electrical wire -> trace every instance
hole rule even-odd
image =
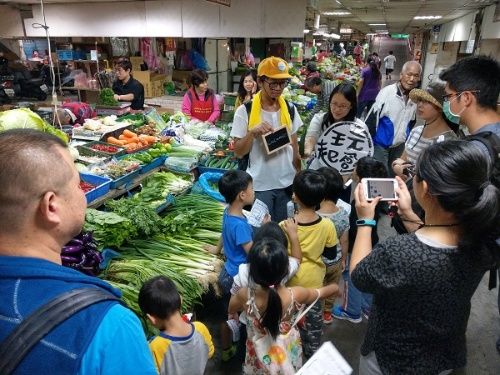
[[[41,10],[42,15],[43,19],[43,24],[37,23],[33,23],[32,27],[36,29],[40,29],[41,28],[45,30],[46,37],[48,45],[49,68],[50,78],[52,85],[52,94],[51,92],[52,100],[52,104],[54,105],[52,125],[55,126],[57,118],[57,124],[61,130],[62,128],[61,123],[58,112],[57,96],[56,92],[54,64],[53,65],[49,28],[47,25],[44,8],[44,1],[40,0]]]

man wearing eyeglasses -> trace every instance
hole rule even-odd
[[[131,76],[132,66],[131,62],[127,59],[124,59],[117,62],[115,66],[116,79],[113,84],[112,89],[115,94],[113,99],[120,101],[131,102],[131,110],[144,110],[144,88],[142,84]]]
[[[404,150],[406,140],[411,130],[414,126],[416,122],[416,115],[417,105],[409,99],[409,93],[416,85],[420,81],[420,77],[422,69],[421,65],[415,61],[408,61],[403,66],[399,81],[382,89],[377,96],[376,100],[365,120],[373,139],[374,147],[374,158],[384,163],[391,177],[395,176],[392,170],[392,162],[401,156]]]
[[[246,170],[252,177],[256,197],[267,205],[273,221],[279,222],[287,218],[287,203],[291,200],[292,192],[291,186],[295,175],[300,169],[300,159],[296,132],[303,124],[294,105],[285,101],[281,95],[291,76],[288,72],[288,65],[285,60],[275,57],[270,57],[261,61],[258,67],[258,83],[260,90],[252,100],[250,113],[248,113],[246,105],[239,106],[235,113],[231,135],[234,139],[234,152],[239,159],[248,154],[248,166]],[[267,154],[262,136],[285,125],[291,137],[291,144],[271,154]]]

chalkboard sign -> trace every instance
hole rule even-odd
[[[265,149],[266,147],[267,154],[271,154],[285,147],[291,143],[291,138],[285,125],[281,127],[276,129],[262,136],[263,138]]]

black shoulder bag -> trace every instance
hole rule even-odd
[[[17,367],[34,346],[56,327],[67,319],[83,309],[98,302],[105,301],[121,301],[120,299],[108,292],[95,288],[80,288],[62,294],[43,305],[34,311],[15,328],[0,345],[0,374],[4,375],[8,375],[14,372]]]

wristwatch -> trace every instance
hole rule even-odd
[[[374,220],[357,220],[356,223],[357,226],[370,226],[375,227],[376,225],[376,221]]]

